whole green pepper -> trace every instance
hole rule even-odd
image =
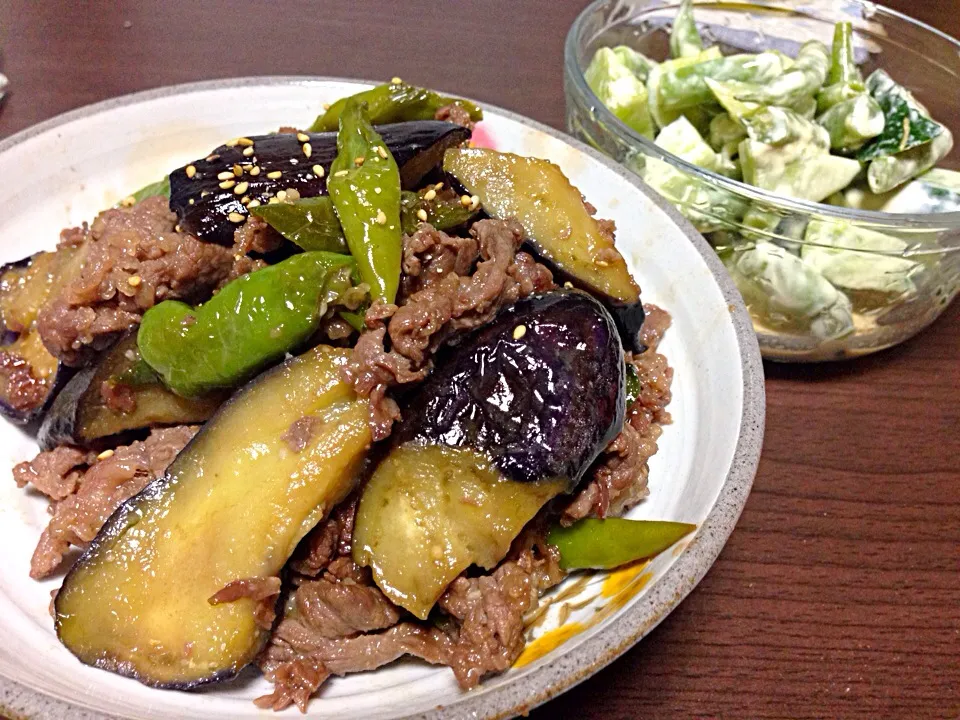
[[[310,132],[332,131],[337,129],[342,114],[350,101],[367,104],[370,122],[375,125],[416,120],[428,120],[433,119],[437,110],[447,105],[457,105],[468,113],[472,121],[482,120],[482,110],[475,104],[467,100],[442,95],[427,89],[402,83],[390,83],[381,85],[339,100],[332,104],[309,128]]]
[[[685,523],[665,521],[631,520],[620,518],[594,519],[589,518],[580,520],[569,527],[554,525],[546,540],[558,548],[560,555],[560,566],[565,570],[588,569],[607,569],[656,556],[696,529],[696,525]]]
[[[260,217],[284,237],[305,250],[315,250],[344,253],[348,252],[346,241],[332,202],[329,196],[316,196],[297,200],[263,205],[253,208],[248,208],[251,214]]]
[[[371,298],[393,303],[399,285],[402,251],[402,233],[400,217],[401,184],[397,164],[381,138],[372,127],[364,105],[356,100],[349,100],[340,117],[340,127],[337,139],[338,155],[332,163],[327,187],[352,255],[356,260],[361,278],[370,286]]]
[[[180,301],[163,301],[144,313],[137,340],[142,358],[174,392],[187,397],[201,395],[213,389],[235,387],[263,368],[304,343],[318,329],[325,303],[334,299],[351,285],[350,277],[356,266],[350,256],[323,252],[304,252],[274,265],[243,276],[227,284],[208,302],[195,308]]]

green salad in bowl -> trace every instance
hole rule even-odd
[[[863,2],[840,8],[799,9],[770,1],[748,4],[639,2],[623,4],[599,0],[584,11],[571,30],[565,51],[569,130],[629,166],[672,203],[714,246],[747,302],[766,358],[786,360],[820,360],[856,356],[896,344],[930,323],[960,290],[960,173],[948,168],[955,137],[945,118],[953,119],[960,74],[959,43],[896,13]],[[929,109],[924,97],[935,99],[937,112]]]

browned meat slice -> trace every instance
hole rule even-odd
[[[84,472],[85,467],[94,461],[95,454],[80,449],[67,446],[62,446],[46,452],[42,452],[32,460],[21,462],[13,468],[13,475],[18,487],[22,488],[31,483],[38,491],[55,501],[62,500],[76,491]]]
[[[439,346],[456,332],[471,329],[489,321],[500,308],[532,293],[553,288],[552,273],[525,253],[517,252],[524,237],[523,227],[514,220],[480,220],[472,226],[470,233],[477,243],[480,260],[471,276],[450,272],[442,276],[431,271],[434,264],[439,268],[465,264],[461,254],[469,251],[462,244],[422,223],[417,233],[405,239],[405,263],[420,276],[420,289],[408,296],[399,307],[375,304],[366,315],[369,331],[360,338],[345,369],[345,375],[358,394],[369,399],[374,440],[381,440],[389,435],[394,421],[399,418],[399,407],[386,393],[390,387],[419,381],[429,372],[431,358]],[[389,351],[384,347],[388,333],[391,346]]]
[[[88,228],[65,231],[61,244],[76,245],[81,232],[88,247],[82,269],[39,314],[38,325],[42,340],[52,354],[70,365],[82,364],[92,352],[108,346],[119,334],[136,326],[145,310],[168,297],[200,302],[226,281],[255,268],[256,262],[228,248],[199,241],[196,237],[175,231],[176,215],[170,211],[164,197],[151,197],[131,207],[119,207],[102,212]]]
[[[440,108],[435,112],[435,119],[438,120],[450,122],[472,130],[475,124],[471,119],[468,111],[458,104],[454,103]]]
[[[350,559],[352,535],[357,504],[359,496],[353,495],[336,507],[328,518],[311,531],[301,543],[291,561],[290,566],[295,572],[308,577],[315,578],[324,570],[334,571],[331,565],[338,558]]]
[[[151,481],[162,474],[166,468],[197,431],[196,427],[180,426],[152,431],[148,438],[117,449],[108,456],[98,455],[79,480],[77,490],[56,504],[52,518],[42,534],[31,561],[31,577],[41,579],[54,571],[71,545],[83,547],[93,539],[103,524],[122,502],[139,492]],[[50,452],[56,454],[61,448]]]
[[[648,305],[644,307],[647,314],[642,331],[641,341],[649,347],[643,354],[626,354],[626,358],[637,370],[640,383],[640,395],[627,410],[627,418],[621,432],[608,447],[595,468],[592,479],[577,493],[568,507],[564,510],[561,522],[568,525],[584,517],[619,515],[647,496],[648,461],[657,451],[657,441],[662,431],[661,426],[670,422],[670,415],[665,409],[671,399],[671,385],[673,372],[664,356],[655,351],[670,322],[669,314],[655,306]]]
[[[41,378],[34,374],[34,370],[30,363],[18,354],[0,350],[0,393],[9,407],[16,411],[28,413],[41,407],[50,391],[50,384],[55,381],[53,377]]]
[[[234,233],[234,245],[233,252],[242,255],[246,255],[251,252],[264,253],[272,252],[280,247],[284,241],[283,237],[260,217],[250,214],[247,219]]]
[[[479,245],[475,237],[452,236],[437,230],[427,223],[421,223],[415,233],[404,237],[402,264],[403,275],[401,279],[401,297],[408,297],[416,292],[436,283],[451,273],[461,276],[468,275],[479,255]],[[455,194],[448,189],[441,192],[445,194]]]
[[[540,594],[563,579],[564,574],[559,565],[559,553],[552,545],[543,550],[535,549],[521,551],[516,559],[503,562],[492,574],[473,578],[462,576],[454,581],[439,601],[439,606],[458,622],[454,634],[454,644],[449,663],[460,686],[465,689],[475,687],[486,673],[506,671],[519,656],[525,644],[523,615],[537,606]]]
[[[276,602],[281,589],[281,581],[278,576],[237,579],[229,583],[210,598],[208,602],[212,605],[233,602],[242,598],[249,598],[256,602],[254,617],[257,624],[264,629],[271,629],[276,616]]]
[[[389,627],[397,623],[399,619],[399,611],[378,588],[372,585],[363,585],[350,581],[338,581],[325,578],[317,580],[307,580],[298,587],[295,594],[296,620],[315,632],[320,637],[329,638],[348,637]]]
[[[258,662],[266,678],[274,683],[274,692],[255,701],[259,707],[280,710],[294,703],[304,713],[310,697],[331,674],[341,675],[372,670],[392,662],[406,655],[420,658],[432,664],[449,664],[453,643],[449,636],[440,629],[410,622],[400,623],[382,632],[360,635],[350,638],[328,639],[312,633],[302,624],[289,622],[285,619],[279,625],[269,646]]]

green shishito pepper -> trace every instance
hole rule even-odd
[[[560,567],[566,570],[587,569],[607,569],[656,556],[696,529],[696,525],[669,521],[629,520],[621,518],[594,519],[588,518],[579,521],[569,527],[553,526],[546,540],[557,547],[560,553]]]
[[[400,215],[401,186],[398,166],[382,139],[372,127],[364,105],[356,100],[349,100],[341,115],[337,143],[338,155],[332,163],[327,187],[352,255],[356,260],[361,278],[369,285],[372,299],[381,299],[388,303],[394,301],[399,282],[402,251],[402,233]]]
[[[367,103],[370,121],[375,125],[398,122],[433,119],[437,110],[447,105],[457,105],[467,112],[472,120],[476,122],[482,119],[482,110],[475,104],[467,100],[442,95],[427,89],[402,83],[391,83],[378,86],[334,102],[309,128],[309,132],[320,132],[336,130],[342,114],[346,108],[349,101],[363,102]]]
[[[346,255],[315,251],[295,255],[277,264],[245,275],[227,284],[209,301],[197,307],[178,301],[163,301],[145,312],[138,334],[138,346],[143,359],[174,392],[187,397],[201,395],[214,389],[236,387],[261,369],[302,345],[318,329],[324,304],[349,287],[356,264]]]
[[[341,226],[329,196],[316,196],[285,202],[262,205],[255,208],[248,208],[251,214],[260,217],[284,237],[306,251],[322,251],[344,253],[348,251]]]

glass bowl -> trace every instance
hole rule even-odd
[[[865,209],[862,200],[845,207],[784,197],[705,170],[665,151],[618,120],[589,89],[583,72],[598,47],[627,45],[658,61],[667,57],[669,30],[679,4],[676,0],[596,0],[579,15],[566,37],[564,67],[568,131],[635,171],[676,206],[716,248],[748,304],[764,357],[784,361],[816,361],[842,359],[866,354],[900,343],[932,322],[960,291],[960,190],[944,192],[944,200],[924,196],[927,209],[948,211],[908,214]],[[725,54],[775,48],[794,56],[802,42],[815,37],[830,46],[835,22],[848,19],[856,30],[855,51],[865,74],[880,66],[911,91],[960,142],[960,43],[933,28],[882,6],[858,0],[811,0],[791,3],[780,0],[755,0],[751,2],[696,2],[695,18],[705,41],[719,45]],[[808,262],[840,249],[844,263],[831,258],[829,280]],[[955,149],[938,167],[960,169],[960,153]],[[871,199],[892,210],[900,200],[875,196]],[[772,253],[777,256],[769,271],[758,272]],[[871,249],[844,238],[865,236]],[[803,274],[777,270],[803,265]],[[857,272],[837,270],[852,261]]]

